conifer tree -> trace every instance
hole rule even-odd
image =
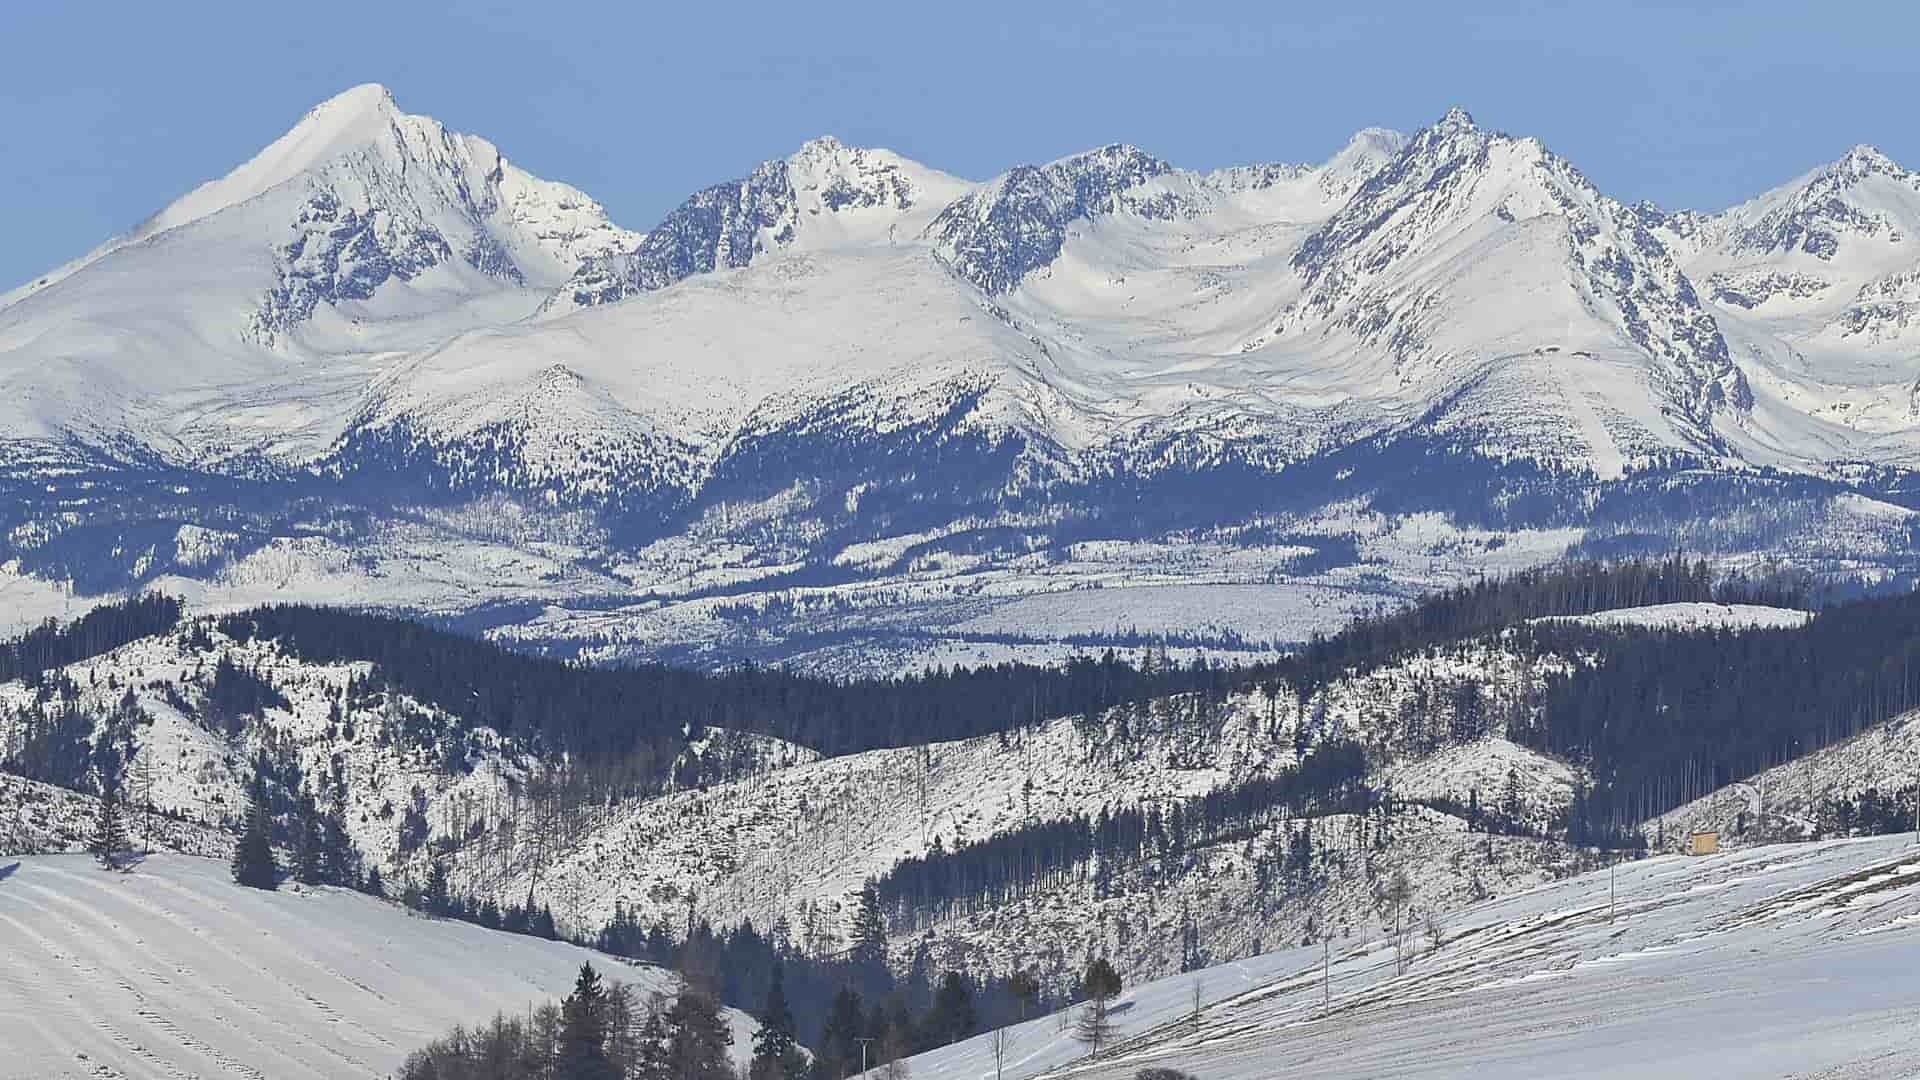
[[[753,1037],[754,1052],[750,1067],[750,1080],[798,1080],[806,1074],[807,1063],[796,1044],[793,1018],[784,990],[784,965],[777,960],[771,968],[769,989],[759,1017],[760,1028]]]
[[[868,881],[861,891],[851,931],[852,957],[856,962],[884,968],[887,961],[886,924],[881,910],[877,889],[872,881]]]
[[[251,788],[244,830],[235,850],[231,866],[233,878],[239,885],[266,890],[277,890],[278,870],[272,853],[264,771],[257,770]]]
[[[422,909],[431,915],[442,916],[447,914],[450,906],[447,873],[443,865],[436,862],[430,868],[428,880],[421,904]]]
[[[618,1072],[606,1051],[608,1011],[608,992],[590,963],[583,963],[573,993],[563,1000],[557,1051],[557,1075],[572,1080],[620,1080]]]
[[[669,1034],[664,1020],[665,1004],[661,995],[656,994],[649,1007],[648,1016],[642,1027],[634,1063],[632,1080],[675,1080],[669,1053]]]
[[[93,832],[86,847],[103,866],[113,867],[118,856],[127,850],[129,846],[120,807],[117,784],[109,783],[104,786],[100,800],[100,805]]]
[[[929,1037],[940,1045],[953,1043],[972,1035],[978,1026],[978,1019],[973,1000],[973,990],[963,974],[949,971],[944,977],[935,997],[927,1025]]]
[[[1111,1040],[1115,1027],[1109,1016],[1108,1003],[1121,991],[1121,977],[1104,956],[1094,960],[1081,980],[1080,989],[1088,1002],[1074,1023],[1074,1035],[1076,1039],[1088,1045],[1092,1056],[1097,1057],[1102,1046]]]
[[[728,1050],[733,1041],[732,1030],[715,1001],[684,983],[665,1017],[668,1031],[668,1057],[675,1080],[734,1080]]]
[[[303,885],[319,885],[325,882],[324,842],[316,808],[310,797],[303,797],[299,807],[299,831],[294,870],[295,879]]]

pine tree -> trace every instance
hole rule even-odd
[[[1088,1045],[1092,1056],[1097,1057],[1101,1047],[1111,1039],[1115,1027],[1109,1016],[1108,1004],[1121,990],[1121,980],[1117,972],[1105,957],[1094,959],[1081,981],[1080,990],[1088,1002],[1074,1022],[1074,1035],[1076,1039]]]
[[[674,1080],[734,1080],[728,1049],[733,1043],[733,1034],[717,1003],[702,993],[683,985],[666,1015],[668,1034],[668,1056]]]
[[[812,1045],[815,1052],[815,1075],[823,1080],[838,1080],[859,1066],[861,1060],[858,1040],[867,1034],[867,1023],[861,995],[852,988],[842,987],[833,997],[818,1040]]]
[[[884,969],[887,959],[886,924],[882,914],[877,890],[873,882],[868,880],[861,892],[851,931],[851,957],[856,962]]]
[[[447,915],[450,909],[449,889],[446,868],[441,864],[436,862],[431,866],[426,887],[421,902],[422,909],[431,915],[442,916]]]
[[[794,1021],[784,990],[784,965],[776,960],[771,969],[769,990],[759,1017],[760,1027],[753,1037],[754,1052],[750,1067],[750,1080],[796,1080],[805,1075],[807,1063],[796,1044]]]
[[[1008,990],[1018,1002],[1018,1019],[1024,1023],[1029,1009],[1033,1007],[1039,997],[1041,988],[1038,978],[1031,969],[1022,968],[1014,971],[1008,979]]]
[[[669,1034],[664,1020],[665,1004],[661,995],[656,994],[649,1007],[647,1019],[642,1026],[631,1080],[675,1080],[669,1053]]]
[[[964,976],[957,972],[947,972],[933,1001],[932,1014],[928,1020],[928,1035],[942,1045],[956,1042],[973,1034],[979,1023],[974,1004],[972,988]]]
[[[312,886],[325,883],[325,873],[324,842],[316,808],[310,797],[303,797],[299,807],[299,832],[294,871],[295,878],[300,884]]]
[[[277,890],[278,870],[272,853],[264,771],[257,770],[251,789],[243,834],[236,846],[231,866],[234,882],[244,886],[267,890]]]
[[[572,1080],[620,1080],[617,1070],[606,1052],[608,993],[590,963],[584,963],[577,978],[574,992],[563,1001],[557,1052],[557,1075]]]
[[[336,761],[333,777],[330,805],[322,820],[323,850],[325,857],[324,878],[327,883],[351,888],[357,886],[360,876],[360,858],[347,831],[346,783]]]
[[[93,832],[86,848],[104,867],[114,867],[117,857],[126,851],[129,845],[121,812],[117,785],[109,783],[105,785],[100,798],[100,805]]]

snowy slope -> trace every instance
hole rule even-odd
[[[80,438],[97,446],[131,442],[164,456],[212,460],[248,451],[295,458],[326,448],[348,424],[368,383],[392,358],[466,330],[525,317],[583,261],[634,241],[583,193],[524,173],[484,139],[451,132],[429,118],[403,114],[383,86],[354,87],[315,108],[280,139],[231,173],[193,190],[131,232],[0,301],[0,384],[9,390],[1,427],[10,439]]]
[[[1680,630],[1771,628],[1791,628],[1803,625],[1814,616],[1811,612],[1748,604],[1726,604],[1690,602],[1608,610],[1580,616],[1551,616],[1536,620],[1542,622],[1558,622],[1600,627],[1635,627]]]
[[[1727,430],[1761,460],[1815,457],[1900,462],[1913,460],[1914,373],[1909,364],[1917,327],[1914,285],[1920,278],[1920,176],[1866,145],[1721,214],[1685,218],[1686,235],[1676,242],[1684,264],[1709,299],[1756,394],[1753,414]]]
[[[1644,824],[1641,831],[1654,843],[1663,837],[1669,846],[1679,844],[1692,829],[1720,831],[1725,843],[1736,846],[1778,839],[1796,839],[1835,834],[1839,827],[1828,804],[1830,800],[1855,800],[1870,789],[1896,803],[1904,814],[1912,814],[1914,792],[1920,789],[1920,714],[1908,713],[1874,725],[1856,736],[1803,755],[1696,799]]]
[[[125,874],[102,870],[86,856],[36,856],[0,860],[0,1040],[6,1047],[0,1077],[28,1079],[232,1075],[256,1078],[367,1078],[391,1073],[408,1053],[457,1024],[468,1026],[565,996],[584,961],[644,992],[673,992],[675,976],[567,945],[416,916],[393,904],[338,889],[287,888],[274,894],[234,886],[222,861],[156,854]],[[750,1051],[751,1020],[732,1012],[736,1057]]]
[[[84,851],[99,814],[99,800],[92,795],[0,772],[0,856]],[[126,809],[128,837],[136,849],[225,858],[232,853],[233,836],[226,831],[166,812],[145,813],[139,808],[144,802],[136,797]],[[166,809],[165,803],[156,802],[156,809]]]
[[[1613,879],[1604,870],[1443,914],[1440,943],[1422,934],[1412,969],[1396,977],[1390,944],[1358,936],[1333,942],[1328,973],[1331,1008],[1323,1007],[1322,946],[1285,950],[1129,988],[1115,1001],[1122,1042],[1093,1064],[1053,1016],[1010,1028],[1004,1072],[996,1072],[990,1034],[912,1058],[909,1073],[920,1080],[973,1080],[981,1076],[1129,1078],[1144,1067],[1172,1067],[1215,1080],[1251,1080],[1294,1075],[1340,1078],[1480,1077],[1894,1077],[1920,1070],[1920,1043],[1909,1014],[1920,980],[1911,961],[1920,939],[1920,858],[1909,837],[1777,846],[1698,859],[1669,855],[1621,865]],[[1195,984],[1206,1004],[1197,1019],[1191,1015]]]

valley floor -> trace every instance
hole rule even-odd
[[[1203,1080],[1266,1080],[1286,1077],[1343,1078],[1810,1077],[1832,1080],[1920,1076],[1920,848],[1907,836],[1764,847],[1700,858],[1660,856],[1618,867],[1616,905],[1609,919],[1609,874],[1600,870],[1447,916],[1439,949],[1425,939],[1411,970],[1397,977],[1390,944],[1336,939],[1331,955],[1330,1006],[1324,1006],[1320,946],[1291,950],[1131,988],[1115,1004],[1121,1042],[1094,1064],[1055,1017],[1011,1028],[1004,1080],[1034,1076],[1129,1080],[1143,1067],[1175,1067]],[[975,1080],[996,1075],[989,1034],[912,1060],[914,1080]],[[1196,978],[1207,1003],[1196,1020],[1191,1005]]]

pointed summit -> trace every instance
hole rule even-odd
[[[1472,115],[1463,107],[1457,104],[1450,107],[1435,126],[1440,128],[1453,129],[1474,129],[1476,125]]]
[[[1830,172],[1845,183],[1855,183],[1874,175],[1900,175],[1906,171],[1896,162],[1876,147],[1862,142],[1850,148],[1848,152],[1830,166]]]
[[[389,90],[381,84],[367,83],[350,88],[309,109],[294,126],[245,163],[223,177],[202,184],[143,223],[134,234],[137,239],[177,227],[255,197],[315,167],[393,133],[403,120],[440,130],[438,123],[424,117],[409,117],[399,111]]]
[[[1804,255],[1830,264],[1846,245],[1869,240],[1897,244],[1901,237],[1920,231],[1920,174],[1908,171],[1872,145],[1857,144],[1840,157],[1723,214],[1730,227],[1731,253],[1748,256],[1765,253]]]

